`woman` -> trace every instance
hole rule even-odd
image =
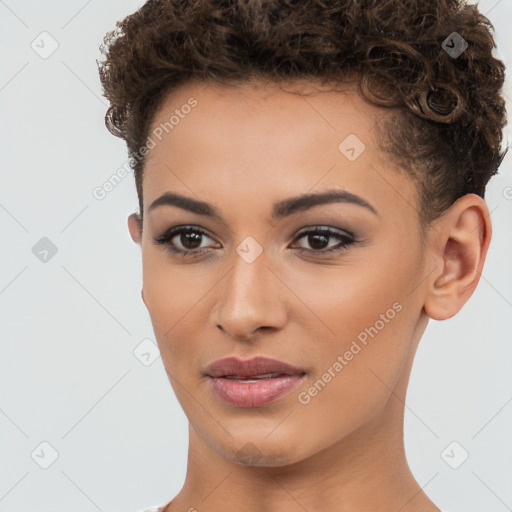
[[[149,1],[106,36],[99,76],[110,105],[106,118],[109,131],[127,141],[137,187],[140,209],[127,220],[132,239],[142,247],[144,303],[148,309],[167,374],[189,422],[189,457],[184,487],[170,503],[147,511],[370,511],[433,512],[439,510],[415,480],[407,464],[403,441],[403,417],[408,379],[416,350],[429,319],[449,319],[464,306],[479,282],[491,236],[489,211],[483,198],[487,182],[500,166],[505,109],[501,93],[505,66],[492,56],[493,40],[490,23],[475,7],[454,0],[408,1],[303,0]]]

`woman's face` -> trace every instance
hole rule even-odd
[[[376,121],[386,112],[367,103],[351,90],[302,97],[268,86],[259,90],[190,83],[168,98],[154,119],[143,185],[143,298],[149,312],[165,368],[179,402],[201,440],[222,457],[251,465],[277,466],[297,462],[370,427],[390,428],[390,409],[402,405],[414,352],[426,324],[423,282],[429,271],[427,254],[422,244],[415,186],[407,176],[397,171],[388,157],[378,151]],[[217,393],[206,367],[228,355],[244,360],[262,356],[282,361],[305,372],[302,377],[278,378],[287,392],[269,399],[265,392],[256,392],[270,382],[215,381],[232,395],[240,393],[233,403]],[[182,196],[208,205],[218,216],[170,203],[150,206],[166,192]],[[342,192],[336,200],[298,201],[299,196],[323,194],[329,191]],[[155,241],[173,227],[194,227],[189,234],[171,234],[163,244]]]

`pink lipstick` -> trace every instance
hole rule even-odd
[[[305,370],[274,359],[263,357],[257,357],[244,361],[234,357],[229,357],[216,361],[207,367],[204,373],[208,376],[213,391],[222,399],[232,405],[239,407],[260,407],[274,402],[296,388],[304,379],[306,374]]]

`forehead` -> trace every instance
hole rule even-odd
[[[276,199],[317,189],[338,187],[363,196],[377,196],[391,186],[389,180],[399,180],[394,187],[409,187],[399,182],[405,178],[392,170],[395,166],[378,149],[376,122],[387,114],[385,110],[369,104],[349,84],[339,91],[321,90],[317,87],[305,85],[296,86],[286,85],[284,91],[275,84],[260,86],[245,85],[236,87],[213,84],[194,83],[183,86],[167,97],[154,118],[150,132],[155,144],[148,155],[144,180],[144,203],[151,201],[165,190],[180,190],[187,195],[209,196],[214,192],[220,196],[236,191],[249,202],[252,197]],[[391,193],[379,199],[381,203],[391,200]],[[382,172],[395,175],[382,178]]]
[[[351,84],[339,85],[340,90],[335,91],[310,84],[295,83],[279,85],[275,83],[267,84],[245,84],[234,86],[194,82],[180,87],[166,98],[156,114],[150,131],[160,130],[162,138],[169,139],[169,144],[176,146],[201,142],[201,149],[213,149],[223,147],[229,142],[228,136],[236,136],[238,144],[253,147],[269,143],[268,136],[281,145],[294,141],[302,143],[328,137],[334,141],[346,134],[348,130],[371,143],[367,134],[384,115],[385,111],[365,101]]]

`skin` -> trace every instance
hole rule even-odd
[[[182,489],[166,510],[273,512],[368,512],[429,512],[438,510],[415,480],[406,461],[403,438],[404,403],[413,358],[429,318],[440,320],[455,315],[473,293],[480,277],[491,235],[488,207],[480,197],[470,194],[461,198],[428,228],[421,228],[415,183],[378,150],[376,120],[389,113],[364,101],[350,86],[337,92],[313,91],[311,95],[293,94],[268,83],[259,87],[188,83],[168,97],[153,121],[153,128],[164,122],[193,95],[199,104],[148,153],[143,184],[143,222],[132,213],[127,222],[132,239],[141,246],[143,266],[143,300],[149,312],[163,362],[176,395],[188,419],[190,436],[187,473]],[[276,402],[263,407],[239,408],[225,403],[211,391],[203,369],[212,362],[232,354],[243,359],[264,355],[306,369],[306,379],[298,388]],[[348,191],[366,200],[378,214],[354,203],[322,204],[273,222],[270,215],[274,203],[287,198],[334,188]],[[361,332],[373,325],[397,302],[402,308],[367,343],[306,405],[297,400],[348,350]],[[205,252],[195,257],[176,256],[153,240],[170,227],[194,224],[209,233],[199,240]],[[166,191],[208,202],[220,211],[223,221],[164,204],[150,211],[149,205]],[[340,240],[330,236],[317,242],[301,232],[324,226],[354,232],[357,242],[323,257],[320,252],[339,245]],[[355,134],[367,147],[355,161],[349,161],[337,147],[350,134]],[[235,250],[250,235],[264,251],[249,264]],[[176,247],[192,250],[195,246],[179,235],[172,238]],[[296,91],[307,92],[306,85]]]

